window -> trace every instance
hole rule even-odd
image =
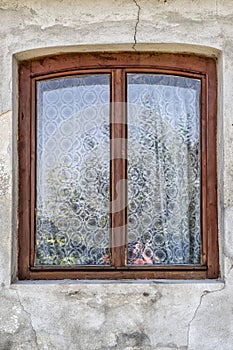
[[[19,121],[19,279],[154,279],[158,278],[187,279],[218,278],[217,207],[216,143],[216,59],[186,55],[124,52],[126,53],[84,53],[46,57],[19,63],[19,92],[20,96]]]

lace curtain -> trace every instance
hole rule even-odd
[[[109,165],[110,159],[109,149],[110,139],[109,127],[110,113],[110,77],[108,74],[86,75],[41,81],[38,85],[37,166],[37,210],[36,239],[36,265],[96,265],[109,264],[109,253],[109,175],[110,169]]]
[[[109,130],[110,106],[110,76],[106,74],[98,74],[39,81],[37,88],[37,192],[36,265],[95,265],[110,264],[109,241],[109,224],[110,134]],[[200,264],[200,249],[201,245],[200,232],[200,149],[199,110],[200,80],[166,75],[146,74],[127,74],[128,132],[128,251],[126,264]]]
[[[129,220],[128,224],[129,244],[129,252],[128,263],[133,264],[200,264],[200,136],[200,119],[199,110],[200,84],[199,80],[173,76],[149,74],[128,74],[128,156]]]

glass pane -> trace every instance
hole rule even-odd
[[[109,126],[110,78],[108,74],[98,75],[82,75],[37,82],[37,198],[36,251],[36,265],[98,265],[109,264],[109,216],[108,212],[109,194]]]
[[[200,101],[200,80],[169,75],[147,74],[128,74],[127,82],[128,94],[128,204],[128,233],[129,237],[128,252],[128,264],[200,264],[200,230]]]

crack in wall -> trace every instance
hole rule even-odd
[[[231,272],[233,268],[233,264],[231,264],[230,268],[228,270],[227,274],[228,276]]]
[[[133,0],[134,4],[136,5],[138,10],[137,14],[137,18],[134,31],[134,43],[132,47],[132,49],[136,51],[136,47],[135,47],[137,43],[137,30],[140,19],[140,14],[141,8],[137,1],[135,0]]]
[[[224,272],[224,278],[228,278],[228,277],[231,273],[233,269],[233,258],[229,256],[226,254],[224,254],[225,261]]]
[[[224,290],[226,286],[225,282],[222,283],[224,283],[223,287],[222,287],[219,289],[211,291],[207,290],[204,290],[201,295],[200,298],[199,302],[197,306],[191,319],[188,324],[187,337],[187,350],[189,350],[190,342],[190,336],[191,328],[192,324],[195,319],[200,308],[202,304],[203,299],[206,295],[214,293],[223,291]]]
[[[32,322],[32,318],[31,313],[26,310],[21,300],[17,289],[16,291],[17,297],[20,305],[22,309],[29,317],[31,328],[34,335],[35,342],[36,348],[37,349],[39,349],[39,347],[37,335],[35,328],[33,326]]]

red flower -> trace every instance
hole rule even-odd
[[[134,264],[139,264],[137,265],[144,264],[145,264],[144,260],[140,258],[138,258],[134,260]]]

